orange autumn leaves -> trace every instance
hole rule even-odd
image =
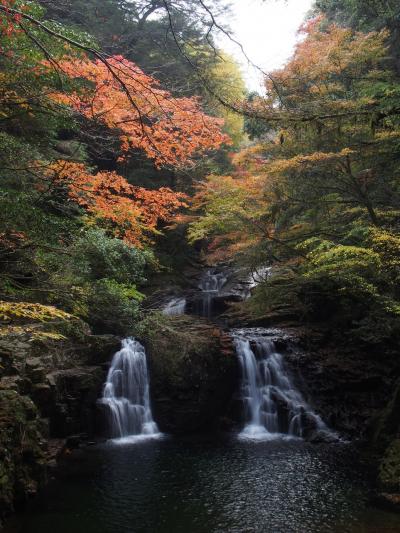
[[[117,237],[122,239],[130,244],[140,246],[150,240],[152,234],[157,233],[157,225],[161,222],[168,222],[180,208],[186,205],[186,198],[184,194],[175,192],[168,188],[163,188],[156,190],[149,190],[131,185],[122,177],[114,172],[99,172],[95,175],[89,174],[83,164],[59,160],[50,166],[46,172],[46,176],[51,188],[66,187],[70,200],[76,203],[95,219],[97,223],[110,231]]]
[[[82,52],[86,45],[74,45],[74,41],[57,33],[56,42],[65,40],[61,47],[56,47],[51,59],[36,42],[30,41],[26,32],[20,30],[21,22],[25,21],[26,27],[41,38],[41,31],[51,35],[51,25],[27,13],[22,0],[0,0],[0,36],[9,40],[11,49],[15,39],[19,40],[16,47],[36,52],[29,56],[29,67],[35,83],[36,78],[42,90],[45,109],[49,108],[56,116],[61,104],[63,113],[74,118],[78,115],[86,120],[70,122],[88,128],[88,132],[109,129],[111,134],[102,142],[96,134],[85,136],[85,144],[98,142],[97,151],[110,149],[105,143],[114,136],[119,140],[119,147],[113,155],[115,160],[125,160],[141,151],[157,168],[190,166],[206,152],[218,149],[230,140],[221,130],[224,120],[206,115],[202,110],[199,99],[195,97],[177,98],[161,88],[159,82],[122,56],[107,57],[87,47],[88,56]],[[89,216],[89,222],[100,225],[118,237],[134,245],[143,245],[150,242],[160,224],[169,221],[179,209],[186,205],[186,195],[167,188],[152,190],[133,186],[115,172],[91,172],[82,162],[41,160],[33,164],[38,176],[37,188],[43,190],[50,189],[51,194],[61,194],[62,202],[66,199],[81,206]],[[48,169],[43,177],[43,166]],[[15,13],[14,8],[21,9],[20,13]]]
[[[318,17],[307,22],[301,29],[304,39],[297,44],[294,55],[283,68],[274,72],[266,79],[265,84],[268,96],[265,103],[268,110],[277,103],[278,110],[288,112],[288,116],[293,119],[293,111],[301,109],[303,113],[307,112],[317,116],[323,112],[345,112],[374,104],[368,96],[352,98],[354,85],[366,85],[382,78],[382,61],[387,53],[385,45],[389,35],[386,30],[367,33],[358,32],[333,24],[327,27],[325,19]]]
[[[120,132],[121,149],[124,154],[131,149],[142,149],[149,159],[153,160],[156,166],[169,165],[176,166],[189,163],[191,158],[208,150],[217,149],[224,143],[229,143],[229,138],[221,132],[222,120],[207,115],[202,112],[197,98],[175,98],[167,91],[161,89],[157,80],[145,74],[139,67],[121,56],[114,56],[106,61],[96,60],[66,58],[58,63],[61,71],[71,79],[85,82],[70,93],[53,93],[52,98],[61,103],[68,105],[88,119],[100,122],[109,128]]]
[[[67,105],[90,120],[98,122],[119,133],[122,154],[134,149],[141,149],[159,168],[163,165],[177,166],[189,164],[192,158],[210,149],[216,149],[230,140],[221,131],[222,120],[205,115],[201,110],[197,98],[175,98],[167,91],[161,89],[157,81],[143,72],[134,64],[118,55],[106,61],[99,60],[64,58],[58,64],[64,75],[79,82],[71,92],[52,93],[51,97],[59,103]],[[133,245],[142,245],[150,240],[160,222],[169,222],[180,208],[186,206],[187,196],[167,188],[152,190],[133,186],[115,172],[99,172],[93,175],[88,172],[83,164],[64,161],[59,161],[50,166],[47,175],[52,184],[66,186],[70,199],[82,207],[100,224],[111,230],[114,235]]]

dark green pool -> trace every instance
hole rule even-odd
[[[400,516],[378,510],[369,504],[370,486],[365,472],[357,463],[355,451],[348,445],[312,445],[299,441],[243,442],[230,438],[221,440],[194,440],[178,441],[170,439],[157,440],[129,445],[99,445],[81,453],[69,464],[67,476],[51,484],[46,493],[21,517],[8,527],[7,532],[40,533],[142,533],[291,532],[361,532],[400,532]]]

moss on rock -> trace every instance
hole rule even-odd
[[[392,492],[400,492],[400,439],[395,439],[389,446],[386,451],[381,462],[379,470],[379,483],[384,490]]]
[[[160,315],[154,315],[147,319],[142,335],[148,354],[151,378],[151,386],[154,415],[162,431],[173,433],[195,432],[216,429],[221,425],[221,421],[228,411],[232,397],[237,386],[239,372],[237,359],[234,353],[230,337],[218,328],[199,318],[185,316],[177,317],[167,317]]]
[[[20,395],[14,390],[0,390],[0,518],[4,516],[13,509],[14,503],[23,501],[36,492],[44,483],[46,479],[46,466],[45,443],[41,430],[43,425],[36,407],[29,397]]]

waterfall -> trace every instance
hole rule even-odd
[[[129,440],[152,438],[160,435],[158,428],[152,417],[149,392],[149,381],[145,349],[139,342],[132,338],[123,339],[121,350],[114,355],[104,387],[101,403],[107,408],[111,434],[113,438],[125,438],[129,436]]]
[[[200,290],[200,309],[198,309],[198,314],[207,318],[211,318],[213,311],[213,300],[220,292],[228,280],[223,272],[217,272],[212,269],[205,272],[199,283],[198,287]]]
[[[282,355],[277,352],[274,342],[266,337],[248,337],[245,332],[240,332],[234,340],[242,371],[241,397],[245,407],[245,426],[240,435],[244,437],[258,439],[267,439],[285,436],[302,438],[314,432],[329,432],[328,428],[322,420],[307,404],[300,392],[296,389],[284,368]]]
[[[186,299],[184,298],[174,298],[165,306],[162,313],[168,316],[177,316],[182,315],[185,313],[186,307]]]

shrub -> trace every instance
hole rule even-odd
[[[96,333],[115,333],[123,335],[127,335],[133,332],[135,324],[139,317],[139,303],[143,297],[136,289],[135,287],[119,283],[114,280],[107,279],[103,279],[93,283],[90,287],[87,303],[88,309],[88,315],[87,320]]]

